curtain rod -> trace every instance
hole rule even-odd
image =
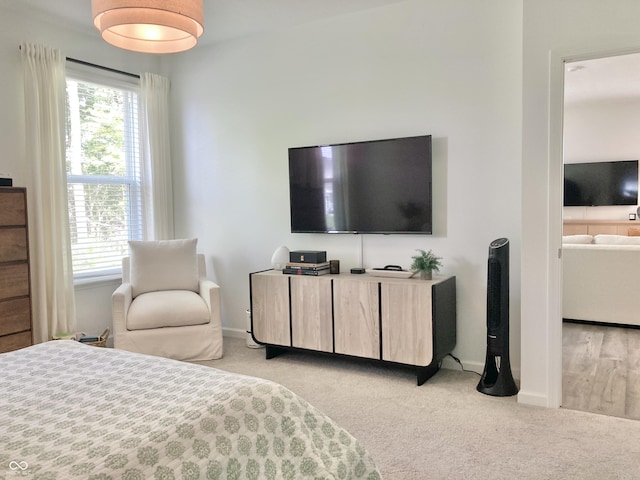
[[[67,61],[83,65],[97,68],[114,73],[116,73],[140,79],[140,75],[127,72],[99,65],[69,57],[65,57]]]
[[[120,74],[140,79],[140,75],[127,72],[99,65],[81,60],[75,59],[71,57],[65,57],[66,60],[75,63],[100,69],[114,73]],[[21,45],[19,45],[19,49],[21,50]]]

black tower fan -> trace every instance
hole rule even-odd
[[[487,293],[487,345],[485,367],[480,381],[476,389],[482,393],[495,396],[512,396],[519,392],[512,375],[509,356],[509,240],[505,238],[500,238],[492,241],[489,247]]]

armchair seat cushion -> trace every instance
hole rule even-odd
[[[203,298],[193,291],[185,290],[167,290],[160,292],[149,292],[138,295],[132,302],[126,318],[127,330],[141,330],[168,327],[175,327],[207,324],[210,320],[210,312]]]

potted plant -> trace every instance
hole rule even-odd
[[[416,250],[421,253],[412,257],[413,262],[410,269],[415,273],[420,273],[420,279],[431,280],[432,278],[432,272],[439,272],[441,265],[442,267],[441,258],[437,256],[430,250],[427,252],[420,249]]]

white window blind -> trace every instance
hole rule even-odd
[[[92,277],[117,273],[121,266],[121,258],[129,253],[128,240],[142,239],[143,229],[138,106],[138,82],[133,82],[84,67],[80,70],[67,69],[66,142],[66,161],[68,188],[68,201],[74,277]]]

